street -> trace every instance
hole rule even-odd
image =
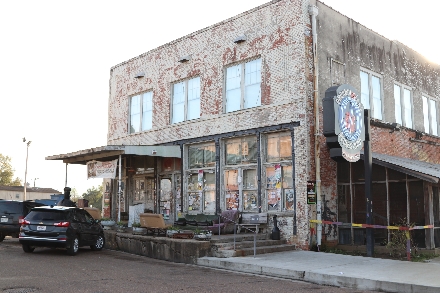
[[[191,265],[173,263],[125,253],[117,251],[105,250],[98,252],[93,251],[88,248],[81,248],[77,256],[70,257],[61,249],[36,248],[34,253],[24,253],[17,239],[6,238],[0,245],[0,292],[16,293],[21,292],[96,292],[240,292],[275,292],[358,293],[373,292],[315,285],[306,283],[205,268]]]

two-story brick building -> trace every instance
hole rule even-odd
[[[272,1],[236,16],[178,39],[113,67],[110,73],[109,115],[107,146],[46,158],[72,163],[121,158],[120,179],[124,184],[121,200],[125,207],[139,207],[163,214],[169,222],[184,214],[216,214],[225,209],[236,209],[243,213],[267,213],[270,220],[276,214],[282,237],[303,248],[307,248],[316,241],[310,220],[317,218],[317,206],[323,220],[348,223],[364,223],[366,215],[362,160],[352,163],[332,157],[322,130],[322,99],[328,87],[347,83],[357,89],[363,106],[371,109],[372,116],[373,184],[374,220],[378,225],[390,225],[404,218],[418,225],[439,224],[439,206],[438,183],[440,176],[438,148],[438,99],[440,95],[439,66],[429,62],[405,45],[385,38],[318,1],[307,0]],[[325,241],[335,243],[364,243],[364,230],[342,225],[327,225],[321,230]],[[108,180],[108,212],[114,217],[117,213],[118,187],[117,179]],[[418,231],[419,245],[429,247],[440,246],[440,242],[434,239],[433,229]],[[318,206],[307,199],[308,188],[315,184]],[[375,237],[377,242],[387,238],[387,229],[377,230]]]

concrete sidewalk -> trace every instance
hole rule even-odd
[[[344,255],[320,252],[302,251],[289,251],[243,257],[222,258],[210,257],[202,257],[197,260],[197,265],[202,266],[283,278],[305,281],[311,283],[364,290],[405,293],[425,292],[440,293],[440,258],[423,263]]]

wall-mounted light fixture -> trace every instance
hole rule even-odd
[[[156,150],[152,150],[152,155],[156,155],[157,153],[157,151]]]
[[[143,72],[138,72],[135,76],[135,78],[141,78],[145,76],[145,73]]]
[[[234,43],[238,44],[246,41],[247,39],[245,35],[241,35],[243,36],[240,36],[235,39],[234,38]]]
[[[182,57],[178,60],[178,62],[183,63],[188,61],[192,58],[191,57],[190,55]]]

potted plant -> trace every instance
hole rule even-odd
[[[210,240],[212,236],[212,232],[209,230],[201,230],[198,228],[196,228],[194,232],[194,239],[201,240]]]
[[[169,227],[166,232],[167,237],[173,237],[174,234],[179,233],[180,233],[180,229],[178,227],[174,226],[170,227]]]
[[[132,225],[132,233],[136,235],[137,234],[144,234],[146,230],[145,228],[141,227],[141,224],[137,222],[133,222]]]
[[[115,221],[110,218],[109,218],[103,217],[105,218],[101,218],[101,225],[103,226],[104,230],[108,230],[112,229],[112,228],[116,223]]]
[[[125,232],[126,223],[122,221],[119,221],[115,224],[117,224],[117,232]]]

